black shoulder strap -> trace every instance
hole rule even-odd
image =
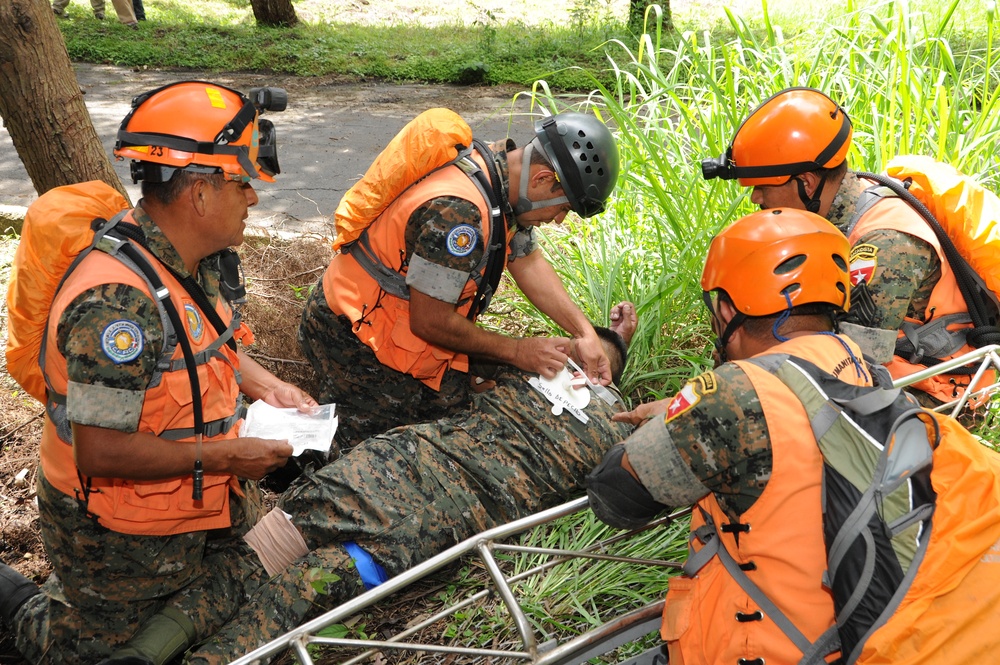
[[[467,318],[472,321],[487,308],[500,283],[505,265],[505,250],[507,227],[507,216],[502,205],[504,200],[500,178],[496,168],[493,153],[483,141],[474,139],[473,145],[483,158],[489,175],[489,183],[483,182],[485,178],[481,170],[476,172],[474,176],[479,179],[482,190],[486,192],[491,213],[489,242],[486,248],[488,256],[483,278],[478,285]]]

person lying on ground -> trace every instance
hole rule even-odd
[[[472,407],[464,414],[424,424],[403,426],[369,439],[339,459],[316,471],[307,470],[281,497],[276,508],[248,536],[272,576],[221,632],[187,656],[190,663],[226,663],[298,626],[308,618],[364,592],[366,586],[402,572],[477,533],[581,496],[583,477],[609,447],[628,434],[632,427],[611,421],[618,409],[586,391],[585,424],[565,410],[555,416],[552,404],[527,382],[531,375],[508,366],[496,374],[494,388],[473,395]],[[627,357],[623,335],[598,327],[617,382]],[[627,313],[616,329],[629,337],[635,326],[634,315]],[[142,636],[156,642],[169,641],[170,635]]]

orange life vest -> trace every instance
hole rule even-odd
[[[410,327],[408,300],[387,293],[350,253],[338,252],[334,256],[323,277],[323,287],[328,305],[335,314],[347,316],[355,325],[354,330],[360,340],[370,347],[383,365],[412,376],[435,390],[439,389],[445,372],[449,369],[468,372],[468,356],[431,344],[413,334]],[[482,238],[490,238],[489,222],[491,213],[482,195],[469,177],[456,166],[449,166],[432,173],[418,184],[408,189],[387,208],[367,229],[371,249],[382,264],[395,270],[400,264],[405,250],[405,231],[410,216],[419,206],[434,198],[445,196],[459,197],[476,204],[480,212]],[[464,315],[468,312],[477,289],[476,281],[469,279],[459,299],[458,312]],[[485,164],[477,153],[473,157],[481,167]],[[482,264],[476,269],[483,271],[486,261],[486,252]],[[502,248],[505,264],[507,248]]]
[[[823,585],[826,557],[821,510],[822,455],[812,435],[809,417],[794,395],[779,379],[752,363],[737,362],[751,380],[764,412],[771,443],[773,464],[770,480],[760,498],[741,517],[741,524],[750,525],[749,530],[733,533],[726,526],[730,521],[711,493],[697,504],[720,530],[720,537],[735,561],[752,571],[747,574],[811,643],[835,628],[835,616],[832,592]],[[763,658],[769,665],[797,664],[804,654],[725,569],[718,557],[713,557],[692,577],[672,578],[664,608],[661,636],[668,643],[670,665],[711,665]],[[794,338],[767,351],[806,358],[828,371],[850,359],[841,343],[829,336],[812,335]],[[707,522],[696,509],[691,526],[693,534]],[[857,358],[862,352],[848,341]],[[857,377],[844,372],[844,378]]]
[[[967,306],[957,283],[952,269],[942,251],[940,242],[926,221],[922,218],[903,200],[892,196],[880,200],[865,212],[851,230],[849,240],[853,246],[867,233],[880,229],[896,230],[918,238],[929,244],[939,257],[941,268],[941,277],[933,288],[927,307],[922,314],[923,320],[906,317],[905,322],[918,326],[938,318],[967,312]],[[915,383],[912,387],[928,394],[942,402],[949,402],[960,396],[962,391],[970,382],[970,376],[943,374]],[[886,365],[892,377],[898,379],[925,369],[924,365],[911,363],[897,354]],[[941,359],[952,358],[974,350],[972,346],[965,344],[956,351]],[[971,320],[946,325],[950,331],[972,327]],[[977,384],[977,388],[988,386],[992,379],[992,373],[988,372]],[[897,336],[904,339],[905,333],[901,330]]]
[[[159,536],[228,527],[230,523],[229,490],[242,494],[235,475],[204,473],[203,501],[192,501],[193,482],[191,475],[156,481],[125,480],[110,478],[83,478],[75,464],[72,443],[59,437],[59,426],[52,418],[65,419],[65,411],[55,407],[57,396],[65,396],[68,383],[66,360],[58,350],[56,330],[63,311],[81,292],[106,283],[122,283],[150,293],[146,282],[118,259],[98,250],[89,254],[67,280],[53,302],[47,333],[48,338],[44,372],[51,389],[40,449],[42,469],[47,480],[62,493],[86,500],[87,510],[104,526],[119,533]],[[198,371],[207,433],[203,441],[236,438],[237,434],[236,418],[239,395],[237,354],[223,343],[212,353],[204,353],[220,336],[180,284],[144,250],[170,294],[170,298],[187,325],[187,334],[195,354],[201,353]],[[184,354],[178,344],[172,358],[180,369],[164,369],[157,384],[147,388],[138,430],[179,440],[193,440],[194,423],[190,381],[182,363]],[[221,297],[216,309],[224,323],[230,323],[233,313]],[[235,337],[249,332],[242,328]]]

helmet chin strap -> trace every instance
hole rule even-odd
[[[519,182],[518,199],[513,209],[516,216],[545,207],[564,204],[570,200],[565,196],[539,201],[533,201],[529,199],[527,193],[530,176],[530,162],[532,151],[540,148],[540,141],[536,138],[523,148]]]
[[[726,348],[732,335],[746,320],[747,316],[738,310],[725,327],[721,335],[717,336],[714,342],[714,346],[717,351],[720,361],[724,363],[728,361],[728,357]],[[719,314],[713,307],[709,292],[703,291],[703,300],[708,308],[712,316],[721,322],[719,318]]]
[[[799,196],[807,211],[818,214],[821,204],[820,198],[829,172],[824,171],[814,193],[812,199],[807,194],[804,182],[800,179],[796,178]]]

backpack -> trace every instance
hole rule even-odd
[[[6,356],[8,372],[31,396],[45,403],[45,383],[39,363],[39,353],[46,330],[49,309],[60,283],[74,259],[93,244],[94,234],[91,224],[95,219],[110,220],[118,213],[130,209],[127,200],[115,189],[100,180],[50,189],[30,205],[27,211],[20,240],[12,265],[7,295],[8,333]]]
[[[877,184],[867,189],[859,200],[856,213],[848,225],[847,236],[863,214],[882,198],[895,195],[904,200],[925,219],[940,241],[943,252],[956,278],[973,324],[966,341],[976,348],[1000,342],[1000,259],[1000,198],[977,182],[949,165],[924,156],[904,155],[890,160],[885,175],[859,172],[858,177],[874,180]],[[903,342],[905,348],[896,350],[905,357],[913,354],[914,344]]]
[[[807,654],[802,663],[824,663],[823,656],[840,646],[844,664],[882,662],[871,653],[892,652],[902,643],[915,654],[911,662],[979,662],[959,659],[935,660],[933,648],[948,653],[950,639],[974,652],[983,641],[984,626],[992,626],[991,608],[1000,597],[1000,565],[988,566],[991,551],[1000,551],[1000,455],[982,445],[953,419],[922,408],[902,390],[854,386],[838,380],[807,361],[787,354],[772,354],[748,359],[780,379],[795,395],[806,410],[823,457],[823,524],[828,566],[824,585],[832,590],[836,615],[836,634],[826,634],[811,645],[794,626],[794,617],[785,617],[729,555],[710,522],[694,534],[712,547],[727,569],[759,606]],[[712,555],[701,549],[696,567]],[[984,576],[997,584],[981,584]]]
[[[409,291],[402,274],[382,264],[371,250],[366,230],[385,210],[402,193],[434,171],[454,164],[465,172],[483,196],[491,212],[489,240],[487,244],[485,278],[478,281],[478,289],[468,316],[471,321],[486,308],[500,281],[504,266],[502,250],[506,236],[505,215],[499,177],[495,170],[492,153],[484,143],[473,138],[471,128],[458,114],[446,108],[433,108],[423,112],[404,126],[376,158],[363,177],[347,191],[338,206],[334,218],[336,232],[333,249],[351,254],[385,292],[405,300],[409,299]],[[472,157],[473,149],[481,154],[489,172],[489,180]]]
[[[120,193],[102,181],[91,181],[51,189],[38,198],[27,210],[20,241],[13,262],[7,297],[8,313],[8,339],[6,353],[8,372],[29,394],[43,403],[47,401],[46,380],[43,372],[50,306],[63,283],[89,253],[97,249],[114,256],[146,282],[158,308],[164,335],[164,344],[156,371],[177,367],[171,360],[178,343],[185,352],[185,362],[195,367],[206,353],[193,354],[185,337],[179,338],[175,331],[183,329],[183,323],[157,273],[146,257],[135,246],[145,244],[143,232],[133,225],[120,223],[131,207]],[[191,277],[179,280],[221,335],[219,342],[236,347],[231,335],[241,320],[236,310],[229,326],[224,325]],[[246,292],[234,277],[239,272],[238,257],[231,249],[217,254],[220,268],[222,297],[238,305]],[[48,401],[61,399],[50,393]]]

